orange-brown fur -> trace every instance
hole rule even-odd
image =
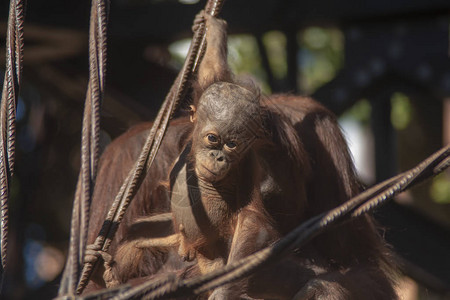
[[[134,246],[136,239],[134,229],[137,217],[170,211],[170,203],[160,182],[168,182],[169,171],[186,144],[196,139],[194,125],[186,119],[172,121],[155,162],[127,213],[126,218],[119,228],[116,240],[122,240],[118,255],[113,255],[116,263],[112,270],[122,283],[138,277],[153,276],[158,273],[188,268],[183,277],[214,269],[226,263],[246,256],[276,240],[307,219],[336,206],[358,193],[360,189],[348,148],[333,114],[312,99],[289,95],[276,95],[260,100],[266,135],[251,147],[251,167],[244,173],[251,178],[246,187],[251,191],[247,202],[238,203],[238,209],[229,212],[229,222],[215,228],[226,245],[219,249],[210,246],[207,236],[191,245],[195,251],[201,251],[200,264],[187,267],[189,263],[167,259],[179,250],[176,246],[165,249],[164,255],[155,255],[155,248],[159,251],[164,248],[152,247],[145,249]],[[221,287],[212,292],[211,298],[233,298],[245,295],[250,297],[286,299],[294,297],[300,299],[396,299],[390,276],[392,272],[389,252],[378,234],[370,216],[366,216],[319,235],[297,253],[276,264],[264,268],[248,279]],[[144,135],[150,125],[146,124],[125,134],[109,146],[102,158],[94,196],[89,238],[91,243],[98,232],[100,223],[114,196],[137,156],[144,142]],[[233,82],[226,64],[226,36],[223,23],[209,20],[209,45],[215,43],[215,52],[207,51],[199,72],[200,96],[215,80]],[[141,239],[144,233],[148,239],[161,230],[153,225],[137,231]],[[175,218],[175,229],[166,231],[165,236],[178,232]],[[214,207],[209,206],[209,216],[213,213]],[[97,283],[102,285],[102,278],[97,277]],[[113,254],[117,248],[117,243],[113,243]],[[219,30],[220,35],[212,34],[213,30]],[[211,36],[223,38],[213,40]]]

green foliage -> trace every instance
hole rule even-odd
[[[270,31],[263,35],[262,40],[267,52],[270,67],[272,71],[275,78],[280,79],[284,78],[287,74],[287,64],[286,43],[287,43],[285,34],[279,31]]]
[[[343,51],[344,47],[343,35],[340,30],[333,28],[309,27],[299,34],[298,38],[301,49],[300,56],[301,60],[300,64],[301,82],[300,81],[301,90],[309,94],[315,91],[317,88],[333,79],[338,71],[343,65],[344,55]]]
[[[350,118],[359,122],[360,122],[365,125],[368,125],[370,120],[372,107],[371,106],[370,102],[366,99],[362,99],[358,101],[340,117],[345,118]]]
[[[298,38],[298,42],[301,49],[299,53],[300,58],[299,62],[300,66],[300,89],[306,93],[311,93],[325,83],[330,81],[341,67],[343,63],[343,37],[341,31],[337,29],[331,28],[310,27],[299,33]],[[237,74],[249,74],[256,78],[260,83],[264,93],[270,93],[270,88],[267,83],[267,76],[261,64],[261,56],[259,52],[258,45],[255,37],[247,34],[240,35],[230,35],[228,39],[229,59],[229,63],[232,70]],[[286,76],[287,72],[286,36],[281,31],[271,31],[264,34],[262,38],[267,53],[270,66],[275,78],[280,80]],[[180,68],[183,62],[190,43],[190,38],[174,42],[169,46],[169,50],[172,55],[172,63],[175,67]]]
[[[266,73],[261,64],[261,57],[256,39],[254,36],[246,34],[240,35],[231,35],[228,39],[228,49],[229,53],[228,62],[232,71],[236,74],[241,75],[250,75],[258,81],[263,92],[269,94],[271,90],[267,82],[267,78]]]
[[[440,204],[450,204],[450,180],[449,176],[445,173],[441,173],[432,180],[432,184],[430,190],[430,195],[433,201]]]
[[[232,35],[228,37],[228,52],[229,50],[228,62],[232,71],[238,75],[250,75],[258,81],[264,93],[270,93],[270,88],[267,83],[266,74],[261,65],[261,59],[256,39],[253,35],[243,34],[241,35]],[[168,47],[172,57],[172,65],[177,68],[181,68],[188,51],[191,39],[183,39],[173,43]]]
[[[391,122],[394,128],[398,130],[402,130],[407,128],[411,121],[413,111],[410,99],[405,95],[401,93],[394,93],[391,98]]]
[[[264,81],[266,80],[266,75],[264,71],[261,66],[261,60],[255,36],[244,34],[241,35],[233,35],[229,36],[228,41],[228,47],[229,55],[228,62],[232,71],[236,74],[250,74],[254,76],[259,80]]]

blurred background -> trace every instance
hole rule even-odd
[[[350,145],[361,180],[367,187],[412,167],[450,141],[450,60],[449,56],[450,2],[446,0],[342,0],[293,1],[289,0],[227,0],[221,15],[229,24],[229,62],[236,73],[253,75],[266,94],[284,92],[313,96],[337,114]],[[79,167],[82,113],[88,78],[88,31],[90,2],[83,0],[29,0],[26,10],[23,82],[17,110],[17,152],[15,176],[12,183],[8,268],[1,299],[50,299],[55,296],[67,251],[72,202]],[[192,20],[206,2],[193,0],[112,0],[108,31],[108,66],[106,94],[102,114],[102,145],[124,132],[132,125],[153,118],[180,68],[190,42]],[[396,252],[403,274],[400,280],[399,292],[403,299],[450,299],[450,175],[449,171],[398,196],[395,201],[378,210],[375,215],[384,229],[382,233]],[[0,0],[0,78],[4,73],[6,28],[9,1]]]

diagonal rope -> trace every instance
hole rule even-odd
[[[6,45],[6,67],[2,95],[0,117],[0,143],[1,147],[0,154],[0,203],[1,207],[0,250],[0,276],[2,282],[7,259],[8,210],[8,202],[10,194],[10,185],[14,170],[15,148],[16,122],[16,105],[19,95],[19,89],[22,71],[23,51],[23,33],[24,11],[24,2],[21,0],[11,0],[8,21],[8,25]]]
[[[197,67],[205,50],[205,25],[202,23],[195,32],[188,54],[182,69],[178,75],[163,103],[159,111],[138,159],[122,185],[107,215],[106,219],[94,244],[96,248],[104,251],[108,250],[117,229],[132,199],[135,195],[155,158],[167,128],[169,121],[180,102],[185,97],[187,90],[187,83],[190,78]],[[99,258],[94,262],[85,263],[76,293],[81,293],[88,282],[94,268]],[[205,9],[206,13],[216,16],[219,12],[223,4],[224,0],[208,0]]]
[[[106,61],[106,32],[109,1],[105,0],[93,0],[91,6],[89,45],[89,59],[90,67],[89,80],[85,104],[83,118],[81,157],[81,167],[75,194],[71,225],[71,234],[68,259],[66,263],[66,267],[64,271],[59,292],[59,296],[75,294],[84,259],[86,245],[88,226],[89,211],[97,169],[97,165],[99,153],[100,109],[104,92]]]
[[[295,229],[275,244],[259,251],[238,261],[229,264],[222,268],[195,278],[183,280],[173,275],[154,281],[142,284],[117,295],[113,299],[117,300],[134,299],[159,299],[172,298],[199,294],[251,274],[267,264],[278,260],[288,253],[303,245],[314,237],[332,226],[351,220],[373,210],[392,198],[399,193],[443,171],[450,166],[450,145],[447,145],[412,169],[385,181],[367,190],[332,210],[321,214],[307,221]]]

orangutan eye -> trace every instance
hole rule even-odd
[[[208,134],[207,136],[207,140],[212,143],[217,143],[218,141],[218,137],[216,135],[212,134]]]
[[[229,149],[233,149],[237,147],[235,146],[237,146],[235,142],[229,141],[231,142],[228,142],[225,144]]]

